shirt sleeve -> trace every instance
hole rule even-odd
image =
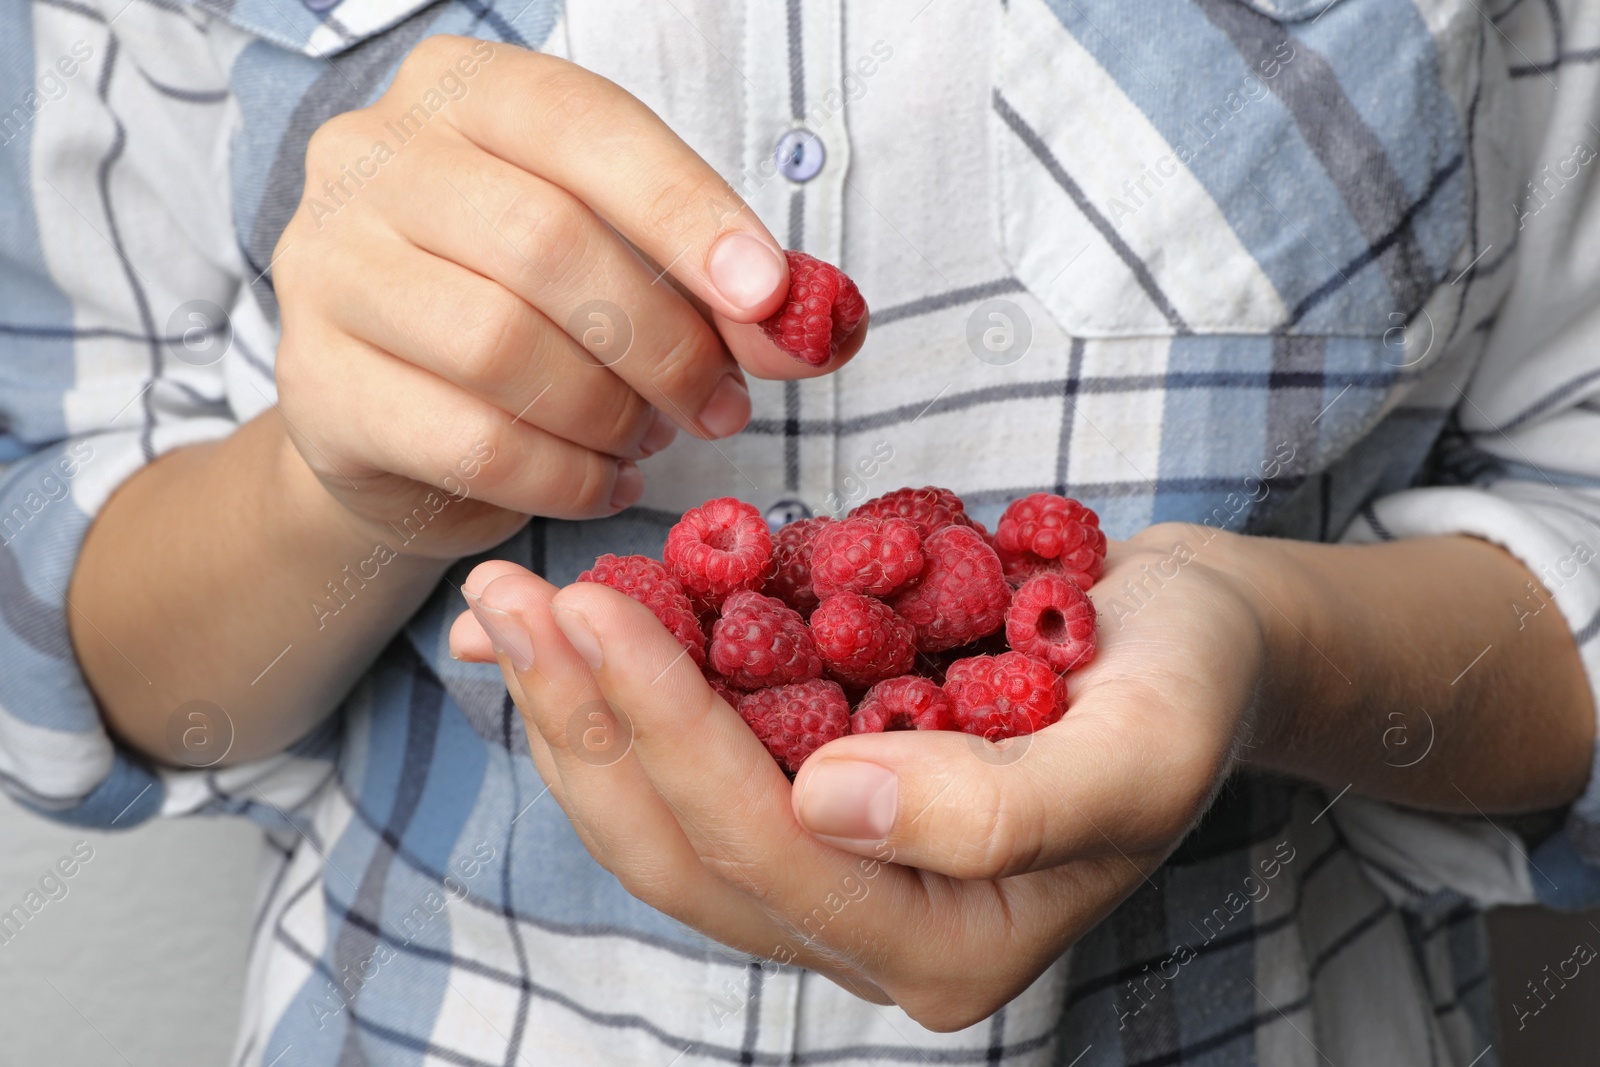
[[[1558,613],[1570,628],[1590,681],[1594,703],[1600,708],[1600,484],[1600,401],[1600,321],[1578,323],[1572,334],[1543,352],[1525,354],[1503,373],[1492,362],[1481,368],[1474,384],[1462,393],[1457,418],[1460,434],[1446,445],[1441,463],[1444,476],[1462,482],[1414,488],[1378,499],[1359,516],[1346,539],[1358,542],[1431,535],[1468,534],[1498,544],[1520,560],[1539,581],[1529,583],[1523,596],[1504,605],[1506,620],[1520,628],[1542,613]],[[1520,858],[1527,866],[1526,883],[1538,899],[1553,906],[1590,907],[1600,903],[1600,776],[1592,775],[1584,795],[1573,805],[1564,830]],[[1481,657],[1517,654],[1514,638],[1485,648]],[[1530,397],[1519,409],[1506,403],[1507,394]],[[1517,349],[1508,343],[1493,355],[1508,359]],[[1478,664],[1455,665],[1463,674]]]
[[[1591,180],[1600,147],[1600,103],[1587,86],[1593,68],[1560,63],[1528,66],[1522,57],[1547,48],[1547,13],[1534,7],[1504,27],[1513,40],[1511,80],[1525,113],[1549,115],[1548,123],[1524,123],[1524,174],[1512,204],[1517,227],[1506,247],[1483,250],[1482,262],[1511,262],[1515,272],[1506,297],[1474,330],[1486,336],[1483,353],[1469,381],[1438,386],[1431,401],[1454,410],[1424,484],[1379,497],[1364,508],[1344,537],[1354,543],[1445,534],[1472,535],[1502,546],[1534,575],[1523,595],[1503,606],[1507,623],[1520,627],[1541,614],[1557,613],[1570,629],[1600,709],[1600,334],[1600,263],[1592,253],[1600,244],[1600,192]],[[1484,859],[1464,893],[1486,904],[1532,900],[1571,908],[1600,906],[1600,775],[1592,774],[1585,792],[1572,806],[1563,830],[1534,844],[1495,822],[1434,819],[1426,833],[1391,810],[1381,819],[1365,808],[1345,815],[1349,833],[1368,842],[1367,854],[1386,853],[1416,887],[1460,886],[1458,857],[1476,846]],[[1493,657],[1518,655],[1514,636],[1486,647],[1475,662],[1451,665],[1443,684]],[[1551,106],[1552,84],[1570,88]]]
[[[1466,253],[1472,263],[1439,287],[1464,310],[1444,343],[1478,348],[1469,373],[1450,372],[1421,379],[1407,402],[1422,412],[1447,411],[1447,425],[1422,476],[1409,486],[1387,485],[1352,520],[1342,539],[1357,543],[1436,535],[1471,535],[1501,546],[1525,565],[1537,582],[1500,608],[1513,633],[1468,662],[1439,666],[1441,688],[1499,656],[1517,655],[1514,629],[1539,615],[1558,614],[1570,630],[1600,708],[1600,428],[1600,259],[1600,191],[1592,180],[1600,149],[1600,101],[1592,91],[1594,66],[1568,59],[1579,45],[1560,28],[1593,36],[1594,20],[1578,18],[1579,4],[1513,5],[1485,36],[1483,57],[1507,91],[1483,97],[1470,122],[1479,155],[1507,168],[1510,184],[1483,192],[1481,217],[1496,224],[1474,226]],[[1600,905],[1600,776],[1594,774],[1557,833],[1520,834],[1520,820],[1438,816],[1345,795],[1330,807],[1330,816],[1372,878],[1399,905],[1425,912],[1464,898],[1481,906],[1538,902],[1571,909]],[[1404,759],[1418,759],[1431,728],[1419,709],[1406,709]],[[1443,338],[1415,323],[1419,350]]]
[[[236,808],[218,782],[265,792],[280,810],[291,810],[326,765],[329,738],[320,734],[288,754],[224,771],[158,769],[116,744],[104,728],[70,642],[68,591],[85,532],[119,484],[168,450],[223,436],[273,401],[270,366],[257,354],[274,350],[273,330],[248,294],[230,224],[226,148],[235,112],[199,25],[156,4],[91,3],[70,5],[14,4],[0,9],[0,100],[19,102],[0,118],[0,786],[25,805],[62,820],[102,827],[127,827],[158,813]]]

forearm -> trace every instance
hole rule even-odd
[[[373,525],[354,521],[320,484],[285,438],[281,417],[270,410],[224,440],[171,452],[135,475],[111,498],[91,528],[71,582],[71,631],[75,649],[109,727],[129,744],[162,763],[186,762],[168,740],[168,720],[188,700],[207,700],[224,710],[234,729],[228,763],[277,752],[312,729],[332,709],[435,585],[449,561],[374,552],[380,535]],[[402,547],[398,534],[390,533],[388,547]]]
[[[1532,574],[1515,557],[1480,539],[1460,536],[1403,540],[1382,545],[1340,546],[1236,537],[1224,550],[1247,595],[1255,600],[1267,637],[1268,659],[1248,761],[1341,788],[1421,808],[1464,813],[1510,813],[1555,807],[1575,799],[1588,779],[1595,735],[1593,697],[1568,624]]]

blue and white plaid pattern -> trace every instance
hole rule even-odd
[[[1600,360],[1581,315],[1600,293],[1600,269],[1573,251],[1600,246],[1574,143],[1594,147],[1600,13],[1506,0],[1487,16],[1472,0],[1182,0],[1136,7],[1107,0],[1010,0],[1002,5],[714,2],[406,0],[35,0],[0,13],[0,782],[35,809],[87,825],[129,826],[162,813],[234,813],[257,819],[281,858],[261,897],[238,1064],[365,1063],[1246,1063],[1493,1064],[1479,905],[1531,900],[1582,905],[1600,897],[1600,788],[1531,856],[1484,821],[1437,820],[1254,775],[1238,775],[1173,860],[1004,1011],[960,1033],[938,1036],[804,972],[734,955],[637,902],[590,859],[529,762],[521,725],[494,670],[450,661],[444,643],[465,561],[405,628],[327,726],[280,757],[218,771],[159,771],[111,743],[71,654],[64,595],[83,533],[110,491],[157,454],[226,433],[274,403],[272,250],[299,201],[305,141],[326,118],[375,99],[416,41],[437,32],[473,35],[565,54],[639,94],[726,176],[784,242],[844,264],[875,307],[869,348],[839,374],[805,383],[755,383],[752,427],[730,442],[682,442],[648,462],[645,504],[602,523],[537,522],[493,553],[567,582],[600,552],[658,551],[672,513],[714,494],[832,511],[899,484],[949,483],[987,520],[1025,491],[1064,490],[1096,507],[1115,536],[1167,519],[1328,541],[1466,531],[1503,543],[1542,576],[1600,678],[1600,577],[1573,555],[1600,542]],[[202,368],[176,356],[194,299],[229,309],[233,347]],[[795,124],[819,133],[829,164],[803,186],[772,173],[771,144]],[[1027,346],[984,348],[986,329],[1026,333]]]

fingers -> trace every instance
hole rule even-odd
[[[619,712],[603,698],[587,665],[558,628],[548,608],[555,588],[527,571],[498,569],[468,578],[467,592],[483,577],[498,573],[469,604],[483,627],[503,650],[501,662],[524,696],[519,702],[531,736],[542,741],[559,788],[558,799],[595,855],[636,897],[726,943],[756,954],[828,969],[841,981],[860,980],[847,967],[806,946],[774,923],[756,902],[710,871],[701,854],[687,839],[674,808],[656,792],[636,754],[643,712]],[[736,716],[707,689],[702,697],[743,729]],[[671,635],[642,608],[660,638],[677,645]]]
[[[1160,741],[1177,734],[1170,723],[1153,728],[1169,711],[1152,692],[1139,684],[1120,681],[1085,690],[1064,718],[1041,731],[996,743],[954,732],[898,732],[844,737],[824,747],[803,765],[796,780],[793,801],[797,821],[836,847],[863,854],[891,848],[898,862],[961,879],[1003,878],[1081,860],[1164,850],[1181,835],[1191,814],[1193,797],[1171,783],[1213,780],[1195,770],[1181,744]]]
[[[338,362],[336,387],[325,386],[326,368],[299,364],[280,372],[280,383],[290,378],[294,387],[285,391],[287,411],[290,395],[323,407],[314,422],[319,428],[310,456],[327,456],[328,478],[340,478],[340,457],[350,457],[371,469],[393,473],[427,485],[444,486],[463,457],[476,457],[476,473],[469,486],[473,498],[511,511],[575,519],[610,515],[638,501],[644,482],[636,464],[591,451],[538,427],[526,423],[412,365],[330,332],[325,344],[311,344],[327,362]],[[395,411],[409,412],[408,419],[395,419]]]
[[[463,610],[453,623],[449,635],[449,647],[452,657],[467,662],[496,663],[496,650],[492,640],[480,624],[475,614],[469,610]],[[468,602],[482,595],[484,587],[499,577],[532,573],[518,565],[504,560],[491,560],[475,566],[463,583],[461,590]]]
[[[924,903],[911,875],[883,860],[853,857],[818,843],[795,824],[789,805],[787,780],[748,726],[709,687],[676,641],[644,606],[605,586],[583,583],[564,588],[552,601],[552,618],[612,708],[626,709],[632,732],[631,755],[707,871],[766,916],[784,946],[779,955],[771,948],[754,949],[762,954],[820,970],[866,997],[876,992],[859,984],[864,976],[876,983],[875,973],[892,951],[882,933],[883,916],[915,913]]]
[[[606,79],[565,61],[500,45],[478,75],[483,91],[468,100],[470,106],[449,110],[449,122],[484,150],[568,190],[717,312],[739,322],[756,322],[777,310],[787,289],[787,267],[779,244],[722,178],[645,105]],[[460,38],[424,42],[416,51],[419,77],[426,79],[433,68],[453,62],[464,46]]]
[[[674,424],[584,351],[536,309],[502,287],[450,261],[394,239],[392,248],[375,254],[364,248],[334,250],[329,258],[353,260],[325,266],[330,288],[338,290],[327,303],[333,322],[347,332],[480,397],[509,414],[592,450],[635,460],[664,448],[676,433]]]
[[[373,189],[374,199],[395,231],[419,247],[499,284],[573,337],[574,349],[591,373],[576,381],[590,380],[608,371],[691,431],[715,438],[736,433],[748,418],[748,396],[738,367],[709,323],[576,196],[467,143],[436,140],[417,148],[405,165],[406,182]],[[427,212],[413,209],[418,199],[433,206]]]

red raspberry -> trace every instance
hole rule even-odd
[[[1034,574],[1058,571],[1072,577],[1087,588],[1101,575],[1107,540],[1099,528],[1097,514],[1077,501],[1048,493],[1035,493],[1011,503],[1002,515],[995,536],[995,547],[1006,566],[1006,574],[1016,585]]]
[[[807,757],[823,744],[850,733],[850,707],[842,689],[836,682],[818,679],[758,690],[744,695],[738,705],[739,712],[786,773],[793,776]]]
[[[764,594],[779,598],[803,615],[809,614],[820,602],[812,583],[812,559],[815,540],[822,529],[834,521],[828,516],[793,521],[781,527],[773,537],[773,572],[763,590]]]
[[[648,608],[686,649],[697,666],[704,666],[706,661],[706,640],[692,606],[681,585],[660,562],[642,555],[620,557],[608,553],[597,558],[592,568],[580,574],[575,581],[599,583],[620,591]]]
[[[1068,570],[1061,559],[1045,559],[1031,552],[1011,554],[998,550],[1007,581],[1016,588],[1034,576],[1049,574],[1059,574],[1073,581],[1086,590],[1094,585],[1103,572],[1103,560],[1096,557],[1086,571]]]
[[[879,596],[887,595],[904,586],[923,572],[924,562],[921,540],[914,525],[907,520],[892,518],[850,518],[824,526],[816,535],[811,560],[813,586],[817,596],[824,599],[840,592],[855,592]]]
[[[814,638],[804,619],[780,600],[747,590],[731,593],[724,604],[723,614],[713,627],[709,656],[710,665],[737,688],[749,690],[820,677],[823,665]]]
[[[811,626],[818,650],[828,671],[846,685],[861,687],[905,674],[911,669],[915,655],[915,628],[881,601],[855,593],[839,593],[822,602],[812,615]]]
[[[668,568],[690,594],[717,603],[736,589],[754,589],[764,581],[771,563],[772,546],[767,524],[755,507],[736,499],[726,497],[709,500],[697,508],[688,510],[669,533],[662,557]]]
[[[927,563],[920,581],[890,601],[891,606],[916,627],[918,651],[931,653],[953,648],[995,632],[1002,624],[1010,593],[998,558],[977,531],[967,526],[948,526],[932,534],[923,545]]]
[[[978,656],[958,660],[948,668],[944,689],[952,701],[958,729],[992,740],[1033,732],[1058,720],[1066,708],[1065,682],[1045,662],[1019,652],[1008,652],[997,656]]]
[[[837,354],[843,342],[851,335],[866,313],[866,304],[854,283],[836,267],[801,252],[786,251],[791,281],[785,304],[774,314],[760,323],[763,333],[782,350],[796,359],[813,366],[822,366]]]
[[[945,691],[935,682],[917,676],[903,676],[882,681],[872,687],[858,704],[851,721],[851,734],[904,730],[956,730],[953,705]]]
[[[1060,574],[1040,574],[1027,580],[1014,594],[1006,614],[1005,635],[1012,649],[1045,661],[1058,673],[1084,666],[1094,655],[1096,650],[1096,611],[1093,603],[1076,582]]]
[[[969,525],[972,521],[965,515],[963,502],[952,490],[928,486],[920,488],[906,488],[893,491],[863,503],[849,513],[849,518],[868,517],[899,517],[911,522],[924,539],[940,528],[950,525]]]

